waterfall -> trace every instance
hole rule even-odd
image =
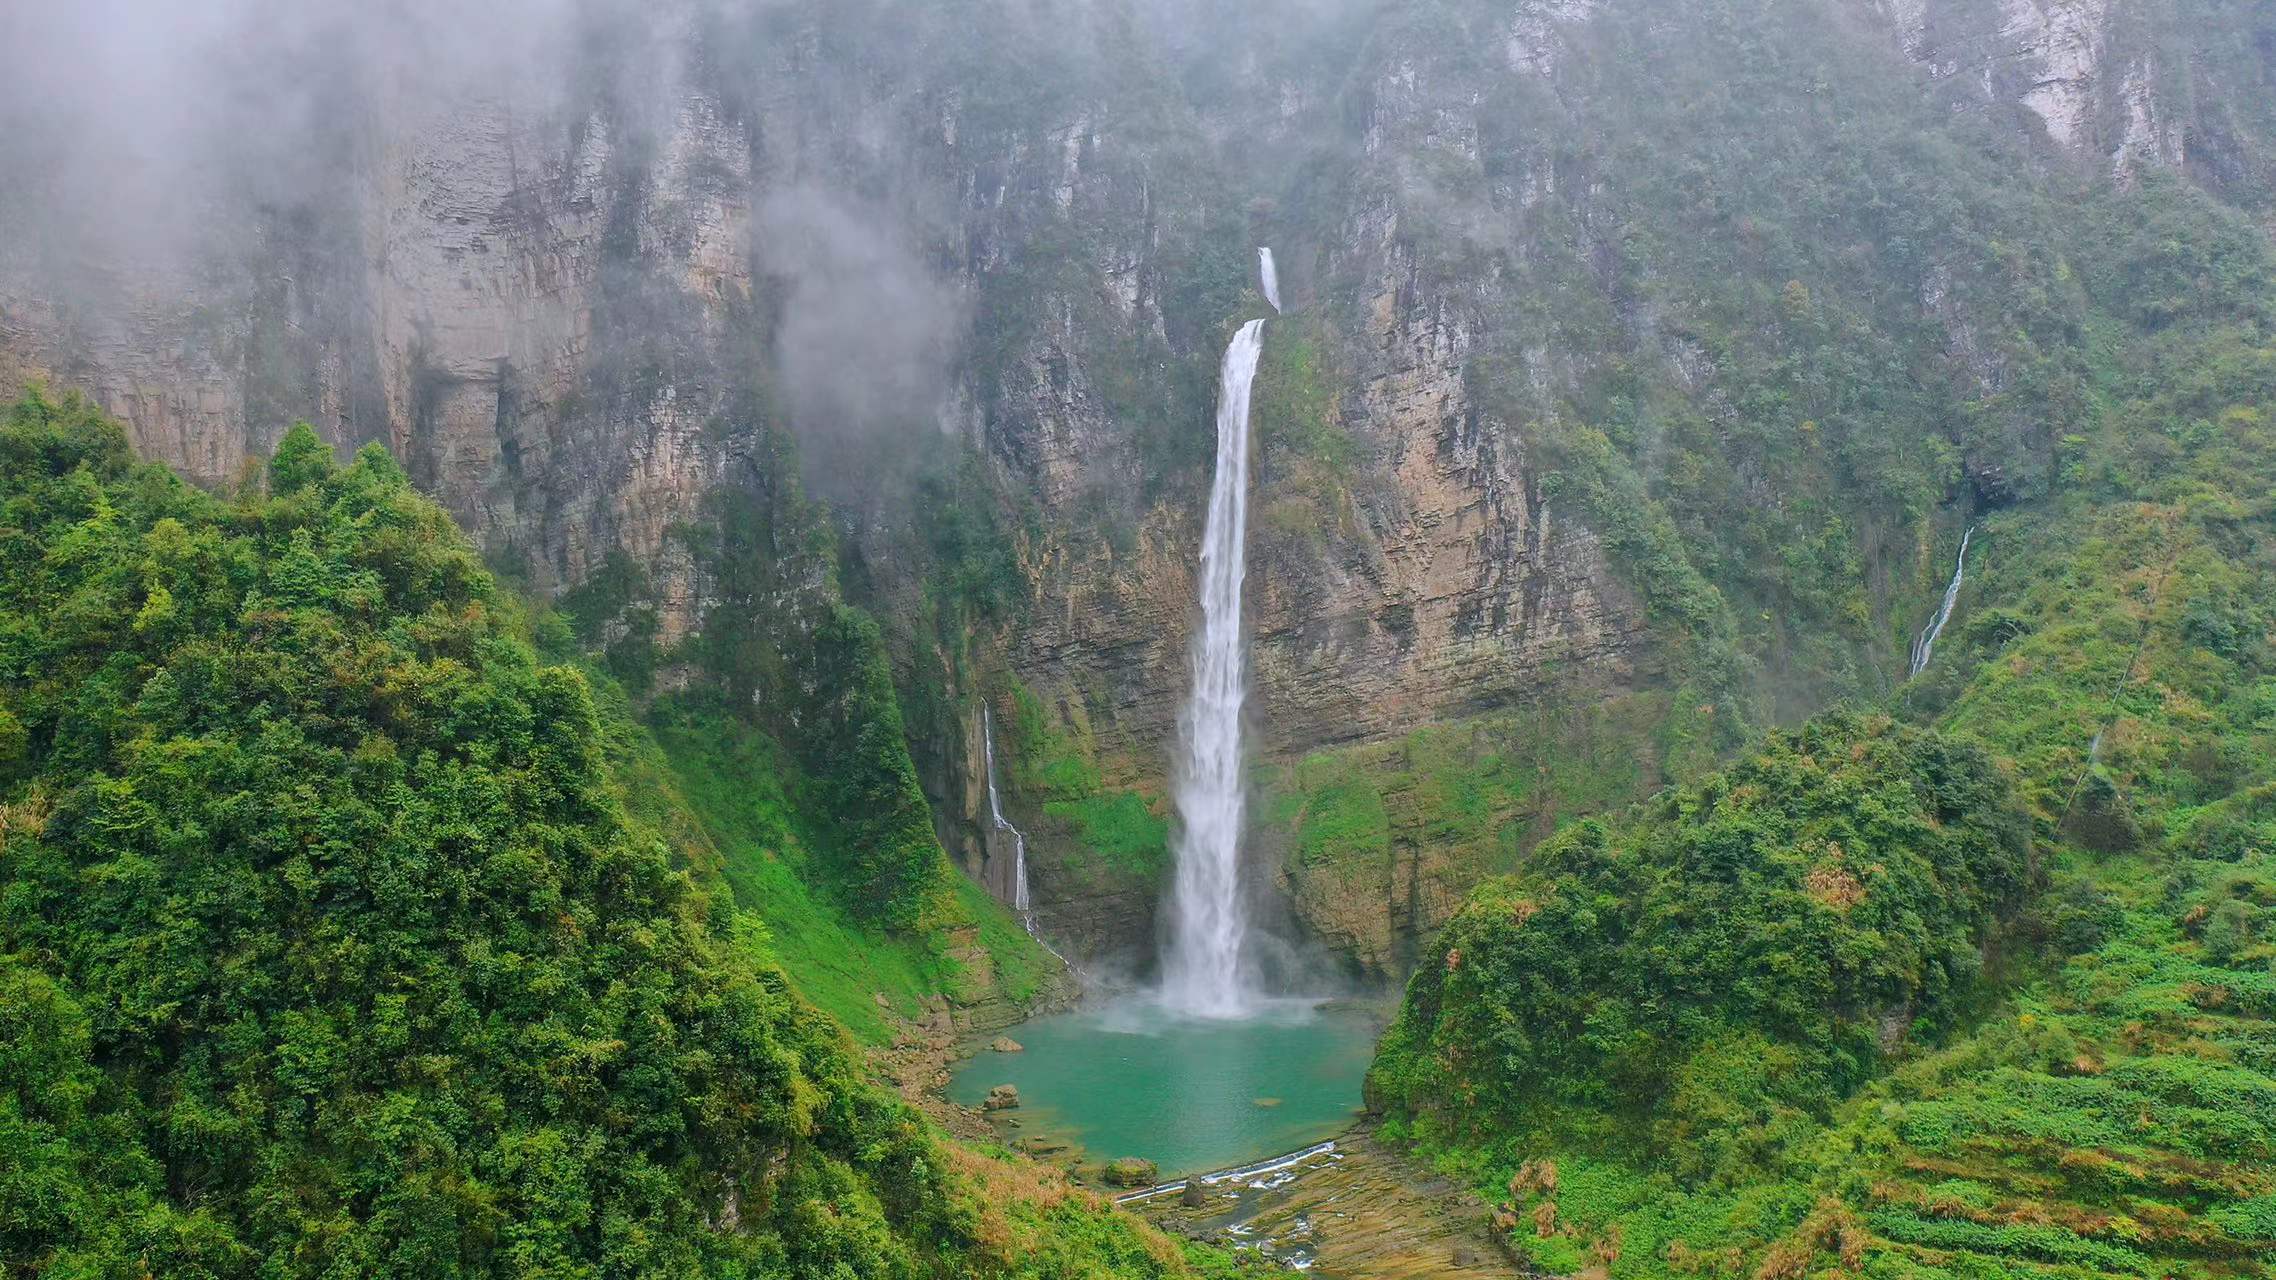
[[[1964,534],[1954,574],[1949,583],[1938,611],[1930,625],[1915,642],[1912,652],[1910,675],[1917,678],[1930,662],[1935,644],[1952,615],[1964,581],[1966,555],[1973,532],[1972,525]]]
[[[1014,856],[1014,864],[1010,906],[1026,931],[1032,938],[1037,932],[1030,895],[1024,833],[1006,817],[1002,809],[997,778],[997,767],[992,728],[992,711],[983,703],[984,750],[987,794],[993,828],[1011,837]]]
[[[1268,247],[1258,247],[1262,291],[1266,300],[1276,314],[1283,310],[1281,301],[1276,267],[1273,251]]]
[[[1239,851],[1245,813],[1242,719],[1247,673],[1242,597],[1245,576],[1250,396],[1261,353],[1263,319],[1247,322],[1232,339],[1224,359],[1217,419],[1217,459],[1200,563],[1201,626],[1192,643],[1192,690],[1180,718],[1181,751],[1175,782],[1175,801],[1181,822],[1176,849],[1170,940],[1163,958],[1163,1001],[1168,1008],[1205,1017],[1236,1017],[1252,1010],[1254,999],[1240,965],[1247,924],[1240,896]]]

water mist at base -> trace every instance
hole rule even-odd
[[[1254,1011],[1258,999],[1241,959],[1248,924],[1241,896],[1238,855],[1246,813],[1242,721],[1248,671],[1243,615],[1251,389],[1261,355],[1264,320],[1249,321],[1235,335],[1224,357],[1217,420],[1217,459],[1200,563],[1201,625],[1192,645],[1193,684],[1180,720],[1181,745],[1174,794],[1180,820],[1168,942],[1162,962],[1162,1004],[1170,1010],[1199,1017],[1236,1018]]]

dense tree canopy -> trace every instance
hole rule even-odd
[[[1456,1128],[1533,1127],[1626,1132],[1687,1173],[1751,1170],[1750,1145],[1776,1140],[1779,1119],[1821,1119],[1915,1028],[1945,1025],[1977,989],[1990,926],[2019,907],[2032,876],[2026,820],[2002,773],[1982,750],[1879,718],[1836,716],[1773,740],[1723,773],[1661,797],[1624,822],[1583,821],[1541,847],[1526,872],[1480,889],[1445,932],[1438,961],[1419,971],[1371,1079],[1379,1099],[1432,1112]]]
[[[910,1113],[859,1084],[844,1034],[797,999],[735,910],[675,869],[669,848],[613,798],[594,701],[578,670],[541,665],[520,635],[519,615],[439,508],[417,496],[377,445],[343,469],[306,426],[285,437],[260,492],[222,501],[132,460],[120,429],[82,405],[31,395],[0,428],[0,1152],[0,1271],[57,1276],[884,1276],[1001,1271],[1149,1275],[1181,1270],[1176,1254],[1064,1201],[1030,1208],[1060,1220],[1051,1249],[1024,1250]]]

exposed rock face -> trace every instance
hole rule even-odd
[[[1352,246],[1368,282],[1353,348],[1362,355],[1340,416],[1370,450],[1369,483],[1356,495],[1357,521],[1314,563],[1287,546],[1258,565],[1255,660],[1266,740],[1283,752],[1396,735],[1421,724],[1517,701],[1575,677],[1618,688],[1630,677],[1643,636],[1643,613],[1586,528],[1553,514],[1513,432],[1473,404],[1464,381],[1477,323],[1460,297],[1435,296],[1415,277],[1388,226],[1377,241]]]
[[[2058,147],[2128,180],[2153,172],[2181,172],[2248,203],[2263,203],[2271,196],[2266,112],[2253,102],[2276,86],[2276,16],[2221,4],[2182,0],[1875,0],[1905,49],[1956,102],[2019,110]]]
[[[923,269],[926,307],[953,313],[936,401],[902,409],[922,430],[856,440],[850,542],[874,551],[882,614],[923,603],[924,585],[893,578],[897,489],[858,481],[948,432],[974,445],[1015,500],[1025,611],[962,657],[921,638],[949,704],[918,729],[917,757],[951,855],[1007,898],[1011,850],[987,810],[977,700],[1015,679],[1090,744],[1100,787],[1163,802],[1184,685],[1216,370],[1256,243],[1276,243],[1292,313],[1265,341],[1315,343],[1327,386],[1319,416],[1352,447],[1332,466],[1284,442],[1260,444],[1250,591],[1258,766],[1391,744],[1419,726],[1627,697],[1664,683],[1664,656],[1632,577],[1530,442],[1608,365],[1641,371],[1730,440],[1759,425],[1727,398],[1715,357],[1629,255],[1630,214],[1577,134],[1603,79],[1590,47],[1612,22],[1655,26],[1619,0],[1451,4],[1420,28],[1360,3],[1078,5],[1046,42],[1012,31],[974,48],[960,17],[917,4],[871,6],[892,41],[846,33],[833,6],[790,0],[706,29],[678,4],[657,42],[675,52],[629,106],[623,77],[532,100],[492,85],[438,97],[380,79],[341,84],[346,115],[319,199],[228,209],[190,252],[98,261],[43,254],[0,192],[0,393],[34,377],[87,389],[128,422],[143,450],[206,482],[225,482],[302,416],[342,447],[384,440],[499,560],[545,591],[587,582],[619,552],[640,567],[664,644],[706,626],[721,595],[691,534],[739,482],[782,468],[768,432],[806,426],[810,458],[832,442],[811,422],[864,400],[787,389],[784,331],[836,283],[785,230],[837,220]],[[1898,45],[1957,106],[2026,119],[2055,148],[2124,175],[2171,168],[2238,199],[2271,190],[2265,102],[2276,96],[2276,18],[2224,0],[1827,0],[1828,11]],[[1300,867],[1285,832],[1259,833],[1298,928],[1374,973],[1393,973],[1484,870],[1490,854],[1395,812],[1384,853]],[[1033,898],[1045,934],[1078,958],[1150,953],[1157,883],[1089,860],[1006,768],[1005,807],[1029,837]],[[1972,329],[1969,282],[1931,270],[1919,310],[1951,336],[1946,358],[1991,393],[2007,382],[1994,328]],[[2171,59],[2143,23],[2229,4],[2224,56]],[[858,347],[898,292],[823,336]],[[1983,493],[2010,483],[2004,460],[1968,456]],[[1559,328],[1558,307],[1601,318],[1593,330]],[[1398,811],[1401,770],[1376,769]]]
[[[580,581],[617,549],[646,565],[663,598],[667,637],[685,629],[699,612],[689,560],[668,531],[693,518],[737,444],[706,430],[727,400],[733,311],[750,307],[749,138],[708,96],[690,91],[650,162],[634,167],[607,116],[552,117],[516,111],[511,99],[381,101],[371,105],[371,149],[342,159],[340,203],[259,228],[259,243],[306,274],[277,281],[254,275],[219,238],[189,251],[196,265],[122,283],[117,293],[25,262],[0,281],[0,331],[16,360],[11,382],[37,377],[87,390],[130,425],[140,450],[204,482],[223,482],[303,415],[343,448],[382,439],[487,548],[526,569],[541,588]],[[637,386],[620,366],[634,344],[667,373]],[[629,271],[644,281],[641,315],[603,277]]]

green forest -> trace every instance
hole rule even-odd
[[[0,865],[0,1267],[50,1277],[1188,1275],[1180,1250],[1064,1185],[954,1147],[866,1076],[856,1044],[785,975],[784,962],[856,938],[878,879],[860,862],[830,874],[856,910],[810,909],[837,926],[778,943],[761,914],[734,905],[793,841],[651,775],[662,753],[599,674],[537,657],[544,618],[498,586],[456,529],[378,446],[341,468],[310,429],[296,428],[245,492],[218,498],[133,458],[119,426],[77,399],[31,395],[9,410],[0,436],[0,638],[6,798]],[[777,777],[763,754],[742,767]]]

